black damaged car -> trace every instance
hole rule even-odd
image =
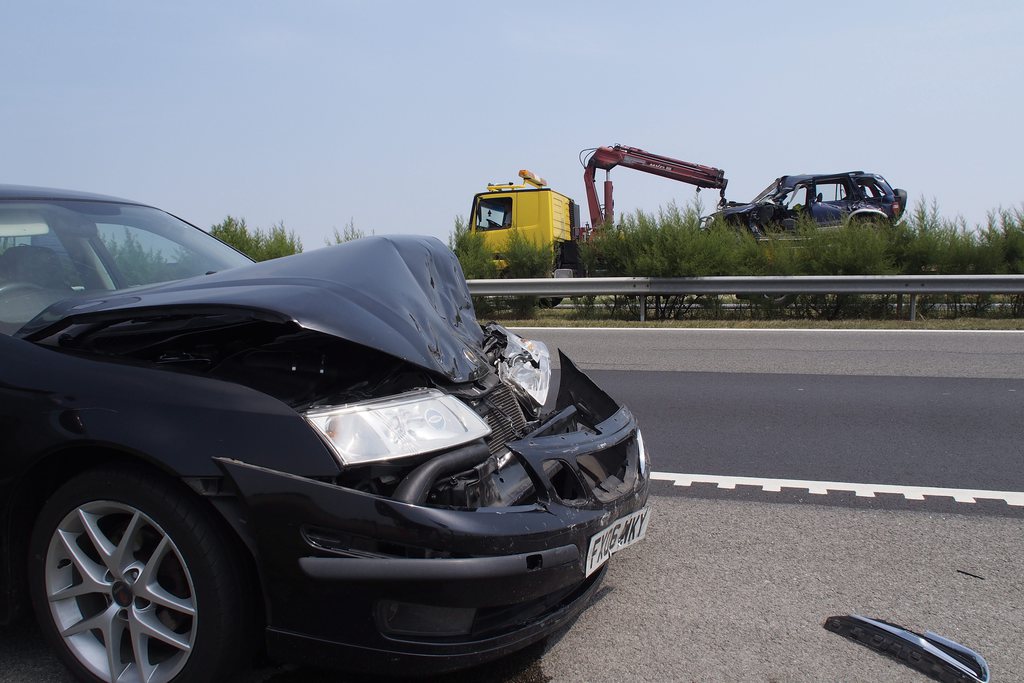
[[[262,646],[272,659],[398,672],[443,671],[480,663],[524,647],[563,625],[586,606],[606,571],[609,556],[644,537],[647,525],[648,458],[635,418],[562,355],[559,387],[549,400],[550,359],[546,348],[495,324],[478,324],[459,264],[452,253],[432,237],[371,237],[257,265],[197,228],[155,208],[117,199],[62,191],[0,186],[0,415],[0,623],[33,609],[46,638],[68,667],[84,681],[221,681]]]
[[[729,202],[717,212],[703,219],[703,227],[709,227],[716,218],[723,220],[729,225],[748,231],[759,239],[773,233],[793,233],[801,219],[808,219],[825,228],[858,221],[891,223],[897,221],[907,206],[907,191],[900,189],[893,189],[881,175],[860,171],[830,174],[810,174],[781,176],[749,202]]]

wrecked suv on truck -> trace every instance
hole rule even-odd
[[[48,642],[77,677],[95,681],[218,681],[262,645],[273,659],[389,671],[442,671],[490,660],[542,638],[582,611],[600,583],[610,555],[644,537],[647,523],[648,459],[636,419],[563,356],[557,397],[548,400],[550,361],[546,348],[494,324],[478,324],[459,264],[450,251],[432,237],[375,237],[256,264],[196,228],[154,208],[101,196],[12,186],[0,187],[0,340],[4,358],[0,388],[4,424],[0,465],[0,623],[32,607]]]
[[[809,219],[823,227],[829,227],[857,221],[891,223],[897,221],[906,208],[907,192],[901,189],[893,189],[882,176],[861,171],[854,171],[832,174],[813,174],[781,176],[749,202],[729,202],[717,212],[703,219],[702,225],[706,228],[718,217],[727,224],[750,232],[755,238],[762,239],[771,234],[794,233],[800,219]]]

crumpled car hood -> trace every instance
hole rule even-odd
[[[769,202],[762,202],[756,203],[751,202],[747,203],[737,204],[723,208],[720,212],[722,215],[726,216],[744,213],[756,208],[756,207]]]
[[[479,353],[484,335],[475,317],[470,296],[459,262],[451,251],[435,238],[407,236],[376,236],[196,278],[115,292],[71,298],[54,304],[22,328],[17,336],[41,339],[68,325],[110,318],[112,312],[123,311],[127,313],[167,309],[169,314],[212,307],[242,308],[293,322],[303,327],[381,351],[460,383],[476,377],[487,363]]]

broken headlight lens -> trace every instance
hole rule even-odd
[[[504,329],[507,336],[505,349],[498,364],[498,373],[500,378],[508,383],[524,398],[535,403],[536,408],[542,407],[546,401],[549,389],[551,372],[549,352],[545,344],[534,340],[528,340]]]
[[[641,477],[645,477],[650,464],[649,459],[649,455],[646,449],[642,435],[639,429],[637,429],[636,436],[638,451],[638,469]]]
[[[409,392],[391,397],[342,406],[309,411],[304,414],[305,419],[324,436],[343,464],[351,465],[378,462],[451,448],[485,437],[490,433],[490,427],[473,411],[458,399],[434,389]]]

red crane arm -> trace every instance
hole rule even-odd
[[[724,200],[724,192],[728,181],[720,169],[679,160],[651,153],[641,149],[615,144],[613,147],[600,147],[595,150],[585,165],[584,179],[592,224],[596,227],[606,222],[611,223],[614,217],[612,181],[604,180],[604,210],[603,215],[597,197],[595,182],[595,173],[598,168],[608,171],[617,166],[626,167],[704,188],[719,189]]]

